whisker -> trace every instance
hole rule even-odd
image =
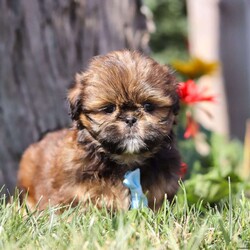
[[[168,138],[171,143],[172,141],[172,139],[168,134],[167,137]]]
[[[86,113],[85,115],[90,121],[99,126],[101,126],[100,123],[97,122],[88,115]]]

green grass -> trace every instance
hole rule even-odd
[[[244,195],[231,197],[231,193],[227,200],[222,202],[216,207],[204,209],[201,202],[189,207],[184,191],[184,196],[176,198],[175,204],[170,204],[166,201],[160,211],[155,213],[148,209],[138,210],[131,210],[127,212],[110,213],[105,210],[98,210],[93,206],[83,213],[80,208],[80,206],[66,209],[62,214],[58,215],[58,208],[51,208],[45,211],[32,213],[27,210],[25,204],[18,208],[18,203],[16,199],[11,203],[6,203],[3,197],[1,201],[0,216],[0,249],[193,249],[228,249],[245,248],[250,247],[250,202]]]

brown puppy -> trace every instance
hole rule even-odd
[[[180,167],[180,158],[174,142],[173,126],[179,105],[176,82],[168,67],[160,65],[152,59],[135,52],[125,50],[112,52],[104,56],[94,57],[86,71],[76,75],[76,83],[69,91],[68,96],[73,122],[73,128],[47,134],[41,141],[30,146],[23,155],[18,176],[18,187],[23,190],[22,194],[28,193],[28,202],[32,209],[40,199],[39,208],[43,209],[50,204],[69,204],[73,201],[77,204],[80,200],[84,205],[90,201],[99,206],[105,205],[117,209],[128,209],[130,205],[130,192],[123,184],[124,174],[129,170],[140,168],[142,188],[148,199],[149,207],[158,209],[167,193],[168,199],[172,199],[178,188],[178,174]]]

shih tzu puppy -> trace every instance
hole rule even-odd
[[[168,67],[160,65],[152,59],[137,52],[124,51],[115,51],[103,56],[97,56],[92,59],[86,71],[76,75],[74,86],[68,91],[68,98],[73,125],[72,129],[65,129],[60,131],[49,133],[40,141],[30,146],[25,152],[21,160],[18,176],[18,187],[22,190],[21,195],[27,198],[28,205],[33,208],[37,205],[39,209],[43,209],[50,205],[82,204],[86,206],[91,202],[100,208],[104,205],[108,208],[127,210],[131,204],[131,191],[123,184],[124,176],[128,171],[140,169],[140,180],[142,189],[148,200],[148,207],[155,209],[160,208],[165,196],[171,201],[178,188],[178,173],[180,169],[180,157],[175,144],[173,129],[179,106],[179,100],[177,92],[177,82]]]

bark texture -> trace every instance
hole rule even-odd
[[[127,48],[136,49],[147,52],[148,36],[146,18],[141,12],[141,2],[136,0],[12,0],[0,0],[0,7],[0,187],[5,183],[5,190],[12,191],[16,181],[16,172],[21,155],[24,150],[29,144],[38,140],[46,131],[68,126],[70,121],[67,112],[65,99],[67,87],[73,82],[75,72],[83,70],[92,56],[106,53],[112,50]]]

